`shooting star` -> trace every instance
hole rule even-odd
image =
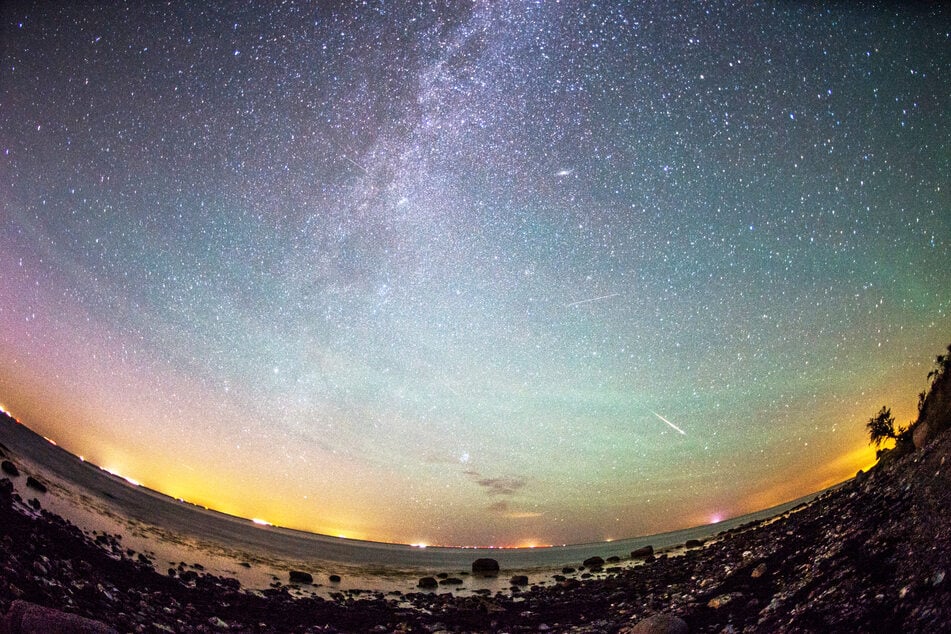
[[[571,307],[593,302],[607,299],[615,297],[620,295],[620,293],[614,293],[610,294],[597,297],[580,300],[566,304],[566,307]]]
[[[680,428],[658,413],[652,410],[648,410],[654,415],[673,429],[682,435],[687,436],[686,432]]]
[[[362,165],[344,154],[341,154],[341,158],[342,158],[354,166],[361,170],[364,174],[369,175],[368,170]]]

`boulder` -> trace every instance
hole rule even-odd
[[[685,621],[677,616],[665,614],[658,614],[642,620],[630,627],[621,630],[621,634],[688,634],[688,627]]]
[[[293,570],[289,572],[289,579],[291,583],[309,584],[313,584],[313,577],[310,573],[299,571]]]
[[[53,609],[26,602],[21,600],[16,600],[11,605],[4,620],[0,624],[4,626],[0,630],[14,634],[119,634],[116,630],[101,622]]]
[[[330,576],[329,574],[329,581],[332,583],[339,583],[341,582],[341,578],[339,575],[335,574],[331,574]]]
[[[472,563],[472,573],[487,576],[493,576],[498,574],[500,570],[499,564],[495,559],[487,558],[479,558]]]
[[[690,549],[701,548],[704,544],[704,540],[698,539],[691,539],[686,541],[685,548]]]
[[[610,556],[604,561],[607,563],[619,563],[620,561],[620,557],[618,556]]]
[[[599,556],[594,556],[588,558],[583,561],[583,566],[590,568],[602,568],[605,562],[603,558]]]
[[[529,582],[527,575],[513,575],[510,580],[510,584],[513,586],[527,586]]]
[[[930,425],[926,422],[922,422],[914,427],[912,438],[915,448],[919,450],[923,448],[927,442],[930,436]]]
[[[0,469],[5,473],[13,477],[18,477],[20,474],[15,464],[8,460],[3,460],[0,464]]]
[[[43,493],[47,493],[47,488],[43,483],[31,476],[28,476],[26,482],[27,487],[31,488],[39,492]]]
[[[435,577],[424,577],[419,579],[417,586],[423,589],[434,589],[438,587],[438,583]]]
[[[455,577],[448,577],[441,580],[439,585],[461,585],[464,583],[462,579]]]
[[[631,552],[631,559],[645,559],[650,556],[654,555],[654,550],[652,545],[646,545]]]

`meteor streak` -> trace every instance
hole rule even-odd
[[[620,293],[614,293],[610,294],[597,297],[580,300],[566,304],[566,307],[571,307],[588,303],[611,298],[615,297],[620,295]]]
[[[653,414],[669,426],[679,433],[685,436],[688,434],[680,428],[658,413],[650,410],[652,414]]]

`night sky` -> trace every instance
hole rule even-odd
[[[951,338],[951,14],[943,4],[764,2],[662,2],[650,3],[462,2],[260,3],[137,2],[96,8],[89,3],[3,3],[0,39],[0,402],[23,422],[87,459],[163,492],[238,515],[333,535],[412,543],[507,546],[595,541],[681,528],[770,506],[846,479],[875,459],[863,423],[887,403],[902,424],[913,420],[926,375]]]

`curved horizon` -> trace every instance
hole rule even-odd
[[[172,498],[318,534],[392,543],[568,544],[658,533],[769,508],[843,482],[875,459],[863,423],[886,403],[900,423],[912,420],[932,357],[951,333],[950,97],[944,80],[951,9],[943,6],[863,10],[851,7],[666,3],[626,6],[508,2],[437,8],[426,2],[330,7],[302,0],[275,6],[36,6],[15,2],[0,21],[0,396],[4,407],[76,454]]]

